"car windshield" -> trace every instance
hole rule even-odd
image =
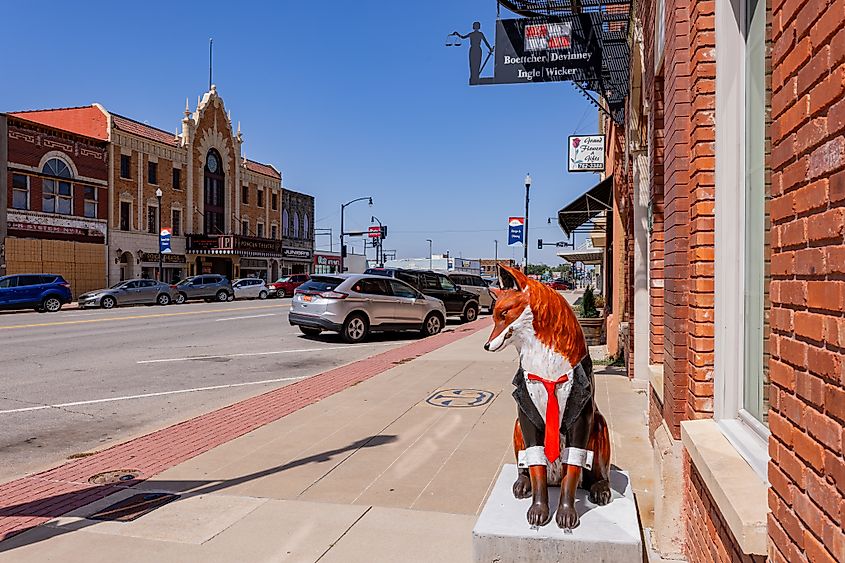
[[[186,278],[178,283],[177,285],[180,286],[190,285],[193,281],[196,278]]]
[[[290,276],[284,276],[280,278],[274,283],[284,283],[289,281],[290,280]]]
[[[298,291],[308,291],[319,292],[332,291],[345,280],[340,278],[325,276],[315,276],[300,286],[299,286]]]

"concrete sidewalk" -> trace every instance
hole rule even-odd
[[[502,464],[512,462],[511,435],[515,415],[510,382],[518,364],[513,349],[493,355],[482,350],[486,329],[419,357],[398,363],[390,369],[161,472],[151,478],[0,543],[0,561],[308,561],[461,561],[471,561],[471,530]],[[625,376],[601,371],[597,376],[597,399],[611,426],[614,464],[630,471],[644,526],[651,525],[650,456],[644,417],[645,396],[634,391]],[[95,521],[84,518],[140,490],[178,492],[182,497],[129,523]],[[488,391],[493,396],[469,391],[447,397],[442,391],[451,389]],[[454,406],[461,401],[479,406]]]

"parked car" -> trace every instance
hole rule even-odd
[[[80,295],[77,300],[80,308],[95,307],[106,309],[111,309],[118,306],[143,304],[148,305],[159,305],[166,306],[177,300],[178,293],[176,286],[150,279],[134,279],[121,281],[109,288],[100,289]]]
[[[463,290],[473,293],[478,297],[479,305],[489,313],[491,313],[495,304],[496,298],[489,288],[489,284],[479,275],[456,273],[451,273],[447,276]]]
[[[445,275],[437,272],[395,268],[372,268],[365,271],[365,274],[378,275],[395,278],[407,283],[424,294],[442,300],[446,309],[447,315],[460,316],[464,322],[474,321],[477,317],[479,309],[478,295],[462,289],[453,282]]]
[[[570,290],[574,289],[574,284],[571,282],[562,278],[557,278],[547,283],[552,289],[559,290]]]
[[[268,286],[269,292],[269,296],[274,297],[287,297],[292,296],[297,288],[310,279],[309,274],[294,274],[287,276],[283,276]]]
[[[0,310],[9,309],[34,309],[40,312],[58,312],[63,305],[72,302],[71,285],[59,274],[16,274],[0,277]]]
[[[183,280],[176,285],[176,289],[178,293],[175,299],[176,303],[180,304],[189,300],[202,299],[209,301],[215,300],[220,302],[224,302],[234,298],[234,294],[231,283],[226,276],[215,274],[205,274],[189,277]]]
[[[289,319],[291,325],[298,326],[305,335],[316,335],[325,330],[339,333],[345,341],[352,343],[362,342],[370,332],[412,330],[419,331],[424,337],[439,333],[445,324],[446,310],[441,300],[427,296],[400,280],[361,274],[334,274],[330,275],[316,275],[297,289],[292,301]]]
[[[257,278],[243,278],[233,281],[232,288],[234,293],[235,299],[266,299],[270,293],[264,280]]]

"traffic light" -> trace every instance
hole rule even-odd
[[[347,257],[347,245],[344,244],[343,246],[342,244],[341,255],[343,258]]]
[[[381,228],[381,238],[382,240],[386,238],[387,236],[387,227],[386,225],[382,225]]]
[[[538,239],[538,249],[542,250],[543,246],[543,239]]]

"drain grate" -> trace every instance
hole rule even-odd
[[[92,484],[102,485],[115,484],[135,480],[139,478],[142,473],[140,470],[134,469],[120,469],[118,470],[112,470],[96,474],[89,478],[88,482]]]
[[[168,493],[147,493],[143,494],[137,494],[127,498],[99,511],[87,518],[95,520],[127,522],[132,521],[162,506],[179,498],[180,495]]]

